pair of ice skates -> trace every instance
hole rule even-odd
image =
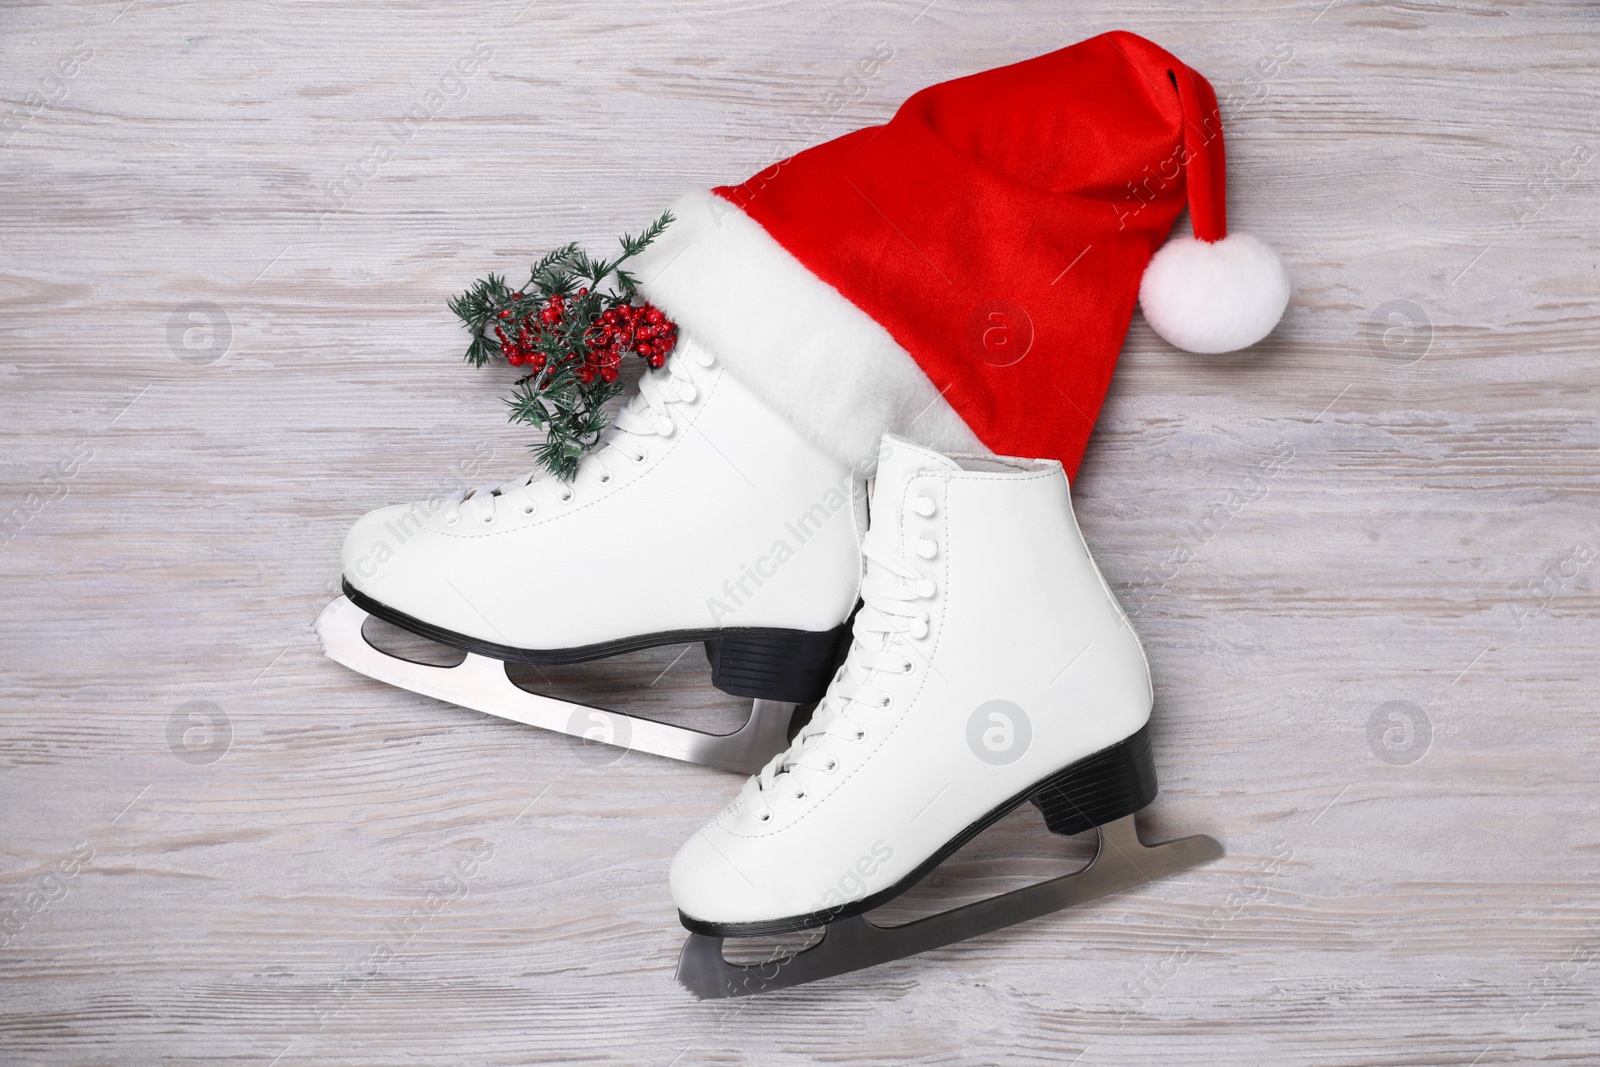
[[[570,484],[541,474],[451,496],[441,507],[395,507],[367,514],[351,531],[344,550],[345,595],[328,606],[317,626],[330,657],[376,679],[524,723],[582,735],[588,720],[569,703],[524,691],[507,678],[506,663],[566,664],[669,643],[704,641],[716,687],[755,700],[748,724],[721,737],[617,713],[631,748],[750,774],[738,796],[680,850],[671,867],[671,891],[689,934],[678,978],[701,998],[768,991],[880,963],[987,932],[1216,858],[1221,846],[1204,836],[1144,847],[1132,819],[1157,793],[1147,725],[1153,696],[1140,642],[1083,545],[1061,464],[1053,461],[942,453],[885,436],[872,484],[809,440],[724,370],[706,349],[688,338],[665,366],[643,378],[640,390]],[[1055,834],[1098,830],[1099,853],[1085,870],[897,927],[874,925],[866,913],[903,893],[984,828],[1031,800]],[[379,652],[362,634],[369,615],[467,652],[457,667],[428,666]],[[754,967],[727,963],[724,938],[777,935],[827,926],[813,948]],[[788,724],[796,705],[821,701],[790,744]]]

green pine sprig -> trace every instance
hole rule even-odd
[[[521,349],[529,354],[530,370],[517,380],[507,403],[510,421],[524,423],[545,434],[544,440],[530,445],[540,465],[564,481],[575,477],[581,457],[596,444],[609,422],[601,406],[621,392],[621,384],[583,371],[594,321],[608,309],[635,301],[639,283],[622,265],[648,247],[675,219],[666,211],[638,234],[620,237],[621,254],[612,259],[594,259],[574,243],[549,252],[532,265],[526,284],[514,291],[503,277],[492,273],[449,302],[450,309],[465,325],[471,338],[464,359],[477,368],[505,356],[496,327],[518,337],[525,324],[530,328]],[[539,320],[553,297],[561,298],[561,320],[552,324]]]

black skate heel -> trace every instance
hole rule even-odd
[[[712,684],[724,692],[739,696],[801,704],[820,700],[849,649],[852,625],[849,620],[830,631],[773,630],[705,640],[706,654],[712,670]]]
[[[1044,781],[1030,799],[1040,809],[1050,832],[1070,836],[1132,814],[1147,806],[1157,796],[1157,784],[1147,724],[1131,736],[1057,773]]]

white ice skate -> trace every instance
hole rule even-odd
[[[671,890],[690,937],[680,961],[679,980],[702,999],[763,992],[865,967],[981,934],[1221,856],[1218,842],[1200,835],[1148,848],[1139,842],[1132,819],[1157,793],[1148,732],[1152,688],[1140,643],[1083,544],[1060,463],[988,456],[947,456],[886,436],[873,491],[865,581],[849,654],[812,719],[789,748],[746,783],[738,798],[682,848],[671,867]],[[874,926],[864,914],[901,894],[983,829],[1031,799],[1054,834],[1099,830],[1100,854],[1082,871],[900,926]],[[798,954],[757,966],[732,966],[722,956],[723,938],[782,934],[827,925],[823,941]]]
[[[722,368],[705,347],[686,337],[662,370],[652,371],[570,484],[542,473],[451,496],[442,506],[404,505],[372,511],[353,525],[343,548],[344,592],[319,617],[317,630],[329,657],[372,678],[480,711],[578,736],[593,737],[591,708],[524,691],[507,677],[506,661],[538,665],[570,664],[666,644],[704,641],[717,688],[755,699],[749,721],[734,733],[718,735],[610,711],[606,740],[626,738],[626,747],[750,774],[787,745],[787,728],[795,705],[820,699],[849,642],[848,619],[857,602],[865,515],[865,487],[855,471],[817,447]],[[362,632],[370,616],[468,653],[456,667],[431,666],[379,651]]]

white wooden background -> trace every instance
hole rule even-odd
[[[1592,1064],[1600,1061],[1600,760],[1596,601],[1600,18],[1592,4],[1255,0],[993,3],[359,3],[293,0],[214,4],[102,0],[0,10],[0,514],[0,871],[0,1062],[7,1064],[619,1063],[666,1064]],[[487,270],[518,271],[535,252],[572,238],[603,246],[693,184],[741,178],[811,141],[882,120],[921,85],[1024,58],[1119,25],[1155,38],[1208,75],[1227,102],[1232,222],[1281,248],[1297,282],[1294,303],[1275,337],[1244,356],[1204,359],[1173,352],[1136,320],[1077,495],[1085,532],[1144,635],[1157,676],[1160,795],[1146,823],[1158,835],[1207,830],[1226,842],[1227,859],[1166,883],[907,962],[747,1003],[697,1004],[673,983],[681,932],[665,888],[670,855],[738,784],[732,777],[631,753],[609,764],[570,742],[376,685],[322,658],[310,624],[336,588],[336,548],[359,512],[524,469],[522,433],[502,423],[503,373],[467,370],[444,298]],[[1019,818],[975,846],[921,897],[935,905],[1066,867],[1066,851]],[[648,692],[655,704],[717,705],[696,652]],[[676,649],[573,683],[593,697],[655,675]],[[894,56],[864,87],[845,79],[882,42]],[[402,142],[391,125],[420,106],[427,115]]]

